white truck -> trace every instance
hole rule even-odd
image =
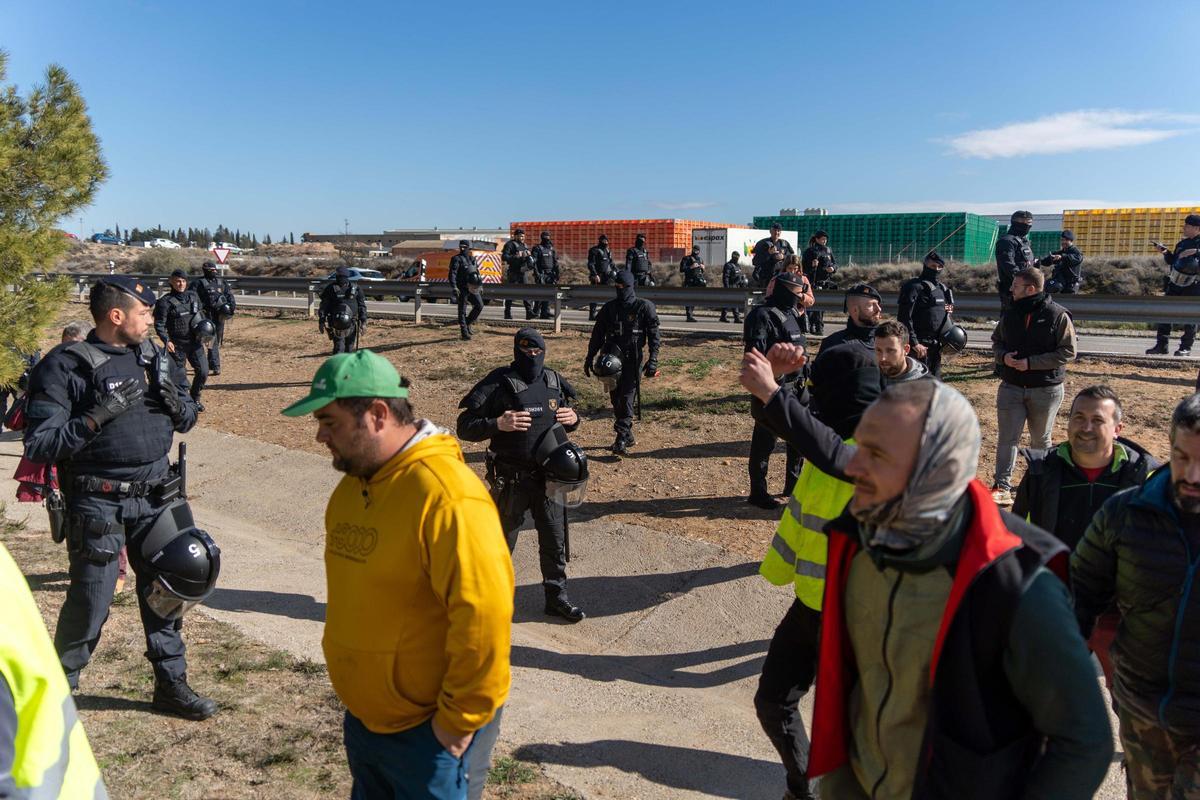
[[[769,237],[771,231],[749,228],[697,228],[692,231],[692,245],[700,247],[700,256],[707,267],[709,286],[720,286],[721,270],[733,251],[739,252],[739,264],[748,277],[752,268],[751,262],[754,245],[760,240]],[[798,233],[791,231],[781,231],[781,238],[790,243],[798,256],[801,251],[798,242]]]

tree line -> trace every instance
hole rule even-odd
[[[260,240],[256,233],[250,232],[243,233],[240,229],[230,229],[223,225],[218,225],[215,229],[194,227],[171,229],[164,229],[159,225],[149,229],[131,228],[123,228],[118,223],[111,229],[107,229],[104,233],[130,243],[143,242],[158,238],[168,239],[183,246],[191,245],[204,246],[216,242],[226,242],[241,248],[255,248],[261,244],[266,245],[281,243],[295,244],[294,233],[285,234],[274,240],[268,233]]]

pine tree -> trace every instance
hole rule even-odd
[[[0,285],[13,285],[14,291],[0,293],[0,385],[15,384],[25,366],[18,354],[37,350],[44,328],[54,320],[70,287],[64,282],[37,282],[28,277],[33,270],[50,268],[68,247],[67,240],[54,226],[72,213],[90,205],[100,184],[109,176],[79,88],[64,69],[53,64],[46,70],[45,81],[22,97],[15,85],[0,86],[0,164],[4,164],[4,180],[0,195]],[[6,81],[8,54],[0,50],[0,82]]]
[[[293,232],[289,234],[289,241],[291,245],[295,245],[295,241],[294,232]]]
[[[119,224],[116,224],[114,231],[115,238],[121,239],[122,237],[121,230]]]
[[[264,238],[263,243],[264,245],[268,245],[272,244],[270,235],[266,234]]]

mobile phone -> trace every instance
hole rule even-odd
[[[1166,245],[1161,242],[1154,240],[1150,240],[1151,244],[1160,249],[1166,249]]]

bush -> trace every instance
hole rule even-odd
[[[179,250],[167,248],[153,248],[138,257],[133,266],[136,273],[157,274],[169,274],[176,269],[188,270],[190,266],[189,259]]]

